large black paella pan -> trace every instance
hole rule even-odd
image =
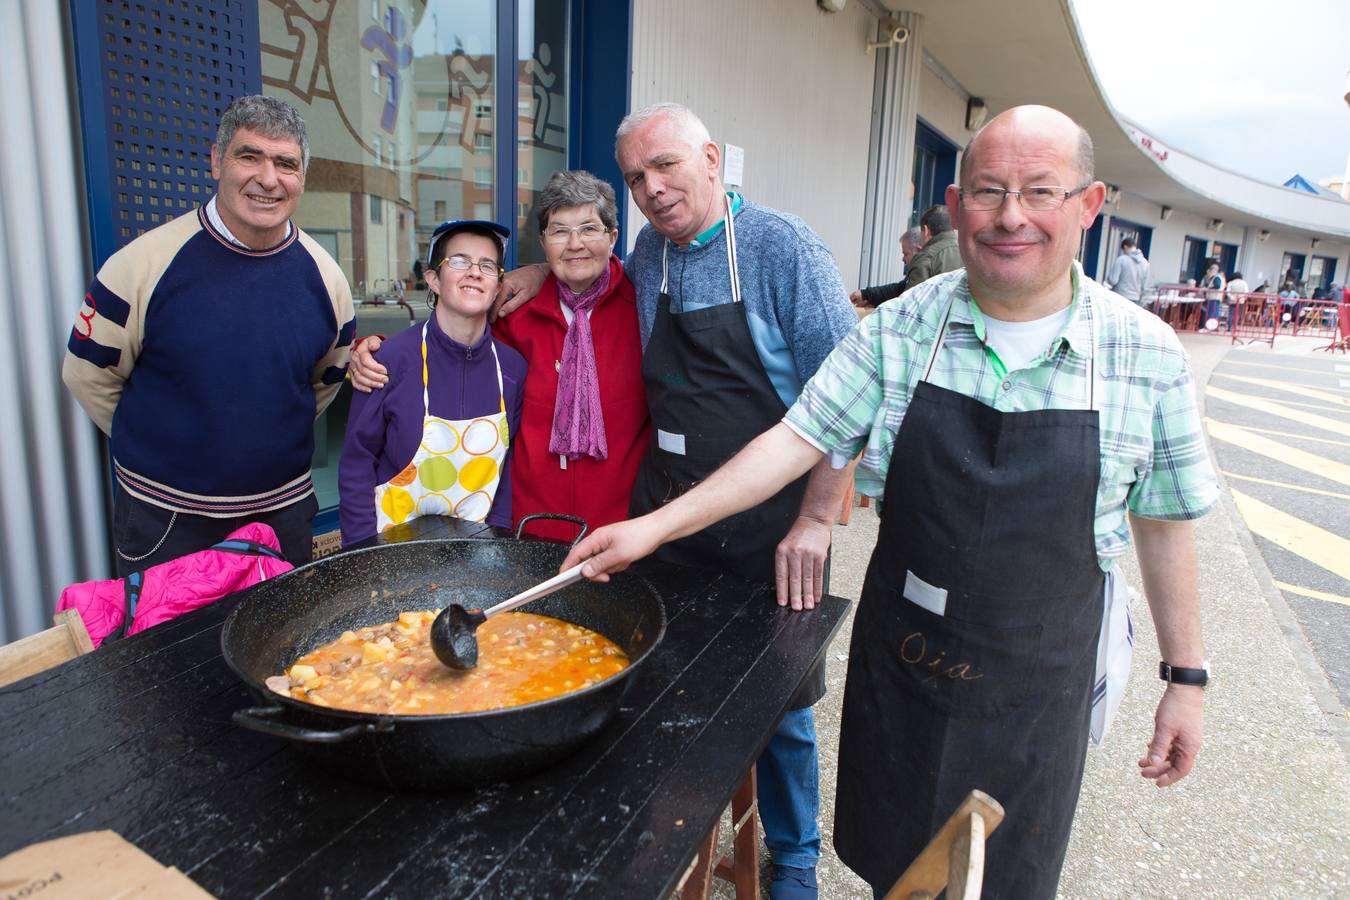
[[[520,777],[559,761],[601,730],[618,709],[622,696],[666,630],[665,610],[657,592],[640,577],[620,574],[608,585],[583,582],[529,604],[528,610],[583,625],[615,641],[633,661],[629,668],[601,683],[552,699],[503,710],[436,716],[382,715],[325,708],[272,693],[263,680],[284,670],[301,655],[340,636],[342,632],[395,619],[400,612],[439,608],[452,601],[484,608],[556,574],[567,547],[533,541],[450,539],[384,545],[329,557],[260,584],[246,592],[222,629],[222,651],[227,664],[244,680],[261,705],[235,713],[237,724],[289,740],[327,768],[356,779],[398,789],[469,787]]]

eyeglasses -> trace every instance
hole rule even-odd
[[[453,269],[460,271],[467,271],[472,267],[476,267],[485,276],[489,278],[499,278],[503,272],[502,267],[494,260],[489,259],[473,260],[463,255],[457,254],[444,258],[438,266],[448,265]]]
[[[1060,186],[1031,186],[1018,191],[994,187],[986,187],[959,191],[959,197],[964,208],[975,211],[988,211],[1001,208],[1008,196],[1016,196],[1024,209],[1035,211],[1051,211],[1059,209],[1072,197],[1087,189],[1091,185],[1084,185],[1071,189],[1067,189]]]
[[[570,226],[559,224],[549,226],[543,234],[544,241],[553,244],[563,244],[569,242],[571,236],[574,232],[585,243],[595,242],[605,239],[610,230],[606,226],[594,223],[585,223],[577,226]]]

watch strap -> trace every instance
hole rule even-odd
[[[1208,666],[1201,668],[1191,668],[1171,666],[1165,662],[1159,662],[1159,677],[1165,682],[1203,687],[1207,685],[1209,678]]]

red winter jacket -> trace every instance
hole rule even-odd
[[[528,304],[494,323],[492,333],[524,355],[528,365],[520,430],[512,451],[512,514],[516,523],[527,514],[539,512],[566,513],[582,517],[594,528],[627,518],[630,493],[650,438],[650,420],[641,373],[642,352],[634,289],[617,258],[610,257],[611,288],[594,306],[590,319],[599,377],[600,394],[609,456],[602,462],[587,457],[560,465],[559,455],[548,452],[566,324],[561,312],[556,278],[550,274],[539,293]],[[576,529],[564,523],[537,522],[526,527],[529,534],[570,542]]]

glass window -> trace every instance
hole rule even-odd
[[[1281,269],[1281,282],[1288,278],[1292,278],[1296,283],[1302,281],[1306,258],[1304,254],[1297,254],[1285,253],[1282,258]]]
[[[912,180],[914,195],[909,220],[909,227],[917,225],[922,214],[932,204],[927,201],[932,194],[936,177],[937,155],[927,148],[916,146]]]
[[[405,306],[376,300],[391,296],[398,281],[414,282],[431,230],[444,219],[491,218],[513,226],[519,263],[544,259],[531,215],[537,194],[554,172],[567,168],[570,3],[529,0],[391,0],[315,3],[305,0],[258,0],[263,91],[291,102],[306,119],[313,159],[295,220],[333,256],[349,279],[357,305],[357,335],[395,334],[430,314],[421,302]],[[350,389],[344,386],[337,400],[316,424],[315,483],[322,511],[336,507],[336,467],[344,436]],[[499,17],[515,14],[515,59],[497,58]],[[499,78],[515,78],[516,107],[498,105]]]
[[[518,263],[544,261],[537,228],[531,213],[536,196],[554,173],[567,169],[568,122],[568,3],[520,0],[518,16],[517,70],[518,74],[517,166],[520,170],[516,231],[520,238],[517,244]]]
[[[375,298],[392,294],[396,281],[414,281],[414,267],[435,224],[450,218],[494,218],[497,55],[498,0],[372,0],[368,3],[310,3],[303,0],[258,0],[263,91],[292,103],[304,116],[313,154],[304,193],[295,222],[311,234],[324,234],[323,243],[349,279],[357,305],[357,335],[394,334],[429,315],[424,304],[374,303]],[[321,510],[336,507],[337,461],[344,437],[350,387],[344,386],[338,398],[316,425],[315,483]]]
[[[1208,245],[1206,241],[1192,236],[1186,236],[1183,245],[1183,261],[1182,268],[1179,274],[1179,280],[1182,284],[1193,277],[1198,283],[1203,276],[1207,268],[1206,264]]]
[[[1332,257],[1320,257],[1314,256],[1310,262],[1308,282],[1314,288],[1329,289],[1335,278],[1337,259]],[[1339,297],[1333,297],[1329,299],[1339,300]]]

